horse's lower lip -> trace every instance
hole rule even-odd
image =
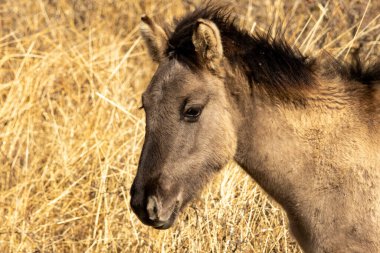
[[[153,228],[162,230],[170,228],[174,222],[176,218],[176,214],[174,212],[169,219],[170,220],[164,221],[158,221],[150,225],[153,227]]]
[[[162,230],[167,229],[171,227],[171,223],[164,223],[166,224],[159,225],[155,226],[157,225],[152,226],[156,229]]]

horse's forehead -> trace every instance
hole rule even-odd
[[[147,96],[155,101],[159,101],[164,98],[167,93],[171,91],[176,92],[184,87],[185,79],[189,77],[190,72],[186,70],[187,69],[178,62],[174,60],[163,63],[159,66],[148,87],[146,91]]]
[[[162,65],[161,63],[152,79],[151,84],[153,90],[156,89],[164,89],[167,84],[175,85],[180,78],[184,76],[183,71],[184,68],[180,64],[175,61],[170,61],[163,64]]]

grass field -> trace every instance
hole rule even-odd
[[[146,12],[157,20],[170,22],[173,17],[193,9],[193,1],[145,0],[0,0],[0,252],[242,252],[301,252],[288,232],[286,217],[280,208],[246,175],[232,161],[223,171],[180,216],[173,228],[162,232],[143,226],[132,212],[129,205],[129,191],[135,173],[144,135],[144,112],[138,109],[141,95],[156,67],[150,60],[139,36],[139,17]],[[349,59],[349,52],[361,45],[362,59],[371,60],[380,56],[380,1],[318,0],[301,1],[269,0],[235,0],[236,8],[241,25],[252,31],[263,31],[281,26],[286,27],[285,34],[291,45],[298,46],[303,53],[318,55],[322,49],[341,59]]]

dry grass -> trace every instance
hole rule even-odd
[[[229,164],[223,171],[181,215],[173,228],[165,231],[157,231],[142,225],[129,208],[129,189],[135,173],[144,133],[144,114],[138,110],[141,94],[156,66],[150,61],[139,37],[138,30],[139,16],[144,13],[169,21],[172,16],[179,15],[192,6],[181,1],[127,0],[35,0],[1,0],[0,5],[0,252],[232,252],[300,252],[295,243],[289,236],[284,213],[267,197],[257,185],[234,164]],[[246,0],[236,2],[242,25],[252,30],[266,30],[272,22],[275,27],[285,21],[287,25],[286,37],[304,52],[316,54],[323,48],[334,55],[344,58],[350,49],[363,42],[362,56],[367,59],[379,57],[379,2],[339,0],[319,1]]]

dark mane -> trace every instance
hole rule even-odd
[[[195,24],[199,18],[206,19],[213,21],[217,26],[220,31],[222,39],[224,54],[233,68],[238,69],[245,75],[251,87],[257,87],[262,88],[269,94],[286,99],[293,99],[295,95],[302,95],[301,91],[306,90],[315,84],[315,60],[302,55],[299,50],[291,47],[285,40],[281,34],[273,36],[269,33],[265,34],[251,34],[246,31],[239,28],[237,24],[236,19],[228,5],[214,5],[209,3],[204,6],[197,9],[181,19],[176,21],[174,31],[168,31],[169,36],[168,47],[166,53],[167,57],[176,59],[183,62],[192,67],[198,68],[202,68],[202,64],[198,61],[192,41],[192,36]],[[363,63],[354,54],[354,59],[351,63],[347,64],[334,60],[336,64],[333,71],[347,81],[354,80],[364,84],[371,85],[380,81],[380,62],[365,67]]]
[[[375,84],[375,83],[379,83],[380,85],[380,61],[367,65],[364,64],[361,60],[359,56],[358,52],[353,54],[353,58],[350,64],[346,64],[346,65],[343,69],[345,70],[341,74],[343,77],[349,80],[354,80],[366,85],[371,86]]]
[[[239,28],[236,23],[235,18],[230,10],[227,6],[220,6],[207,4],[184,17],[176,23],[175,30],[169,34],[169,45],[166,53],[168,57],[177,59],[193,67],[202,67],[196,56],[194,47],[192,43],[192,33],[197,20],[201,18],[211,20],[216,24],[220,31],[222,39],[224,53],[231,66],[235,66],[245,75],[251,86],[258,86],[263,88],[269,93],[282,96],[289,93],[293,94],[314,84],[314,76],[312,68],[314,61],[310,60],[302,55],[299,51],[290,47],[281,36],[272,36],[269,34],[251,34]]]

